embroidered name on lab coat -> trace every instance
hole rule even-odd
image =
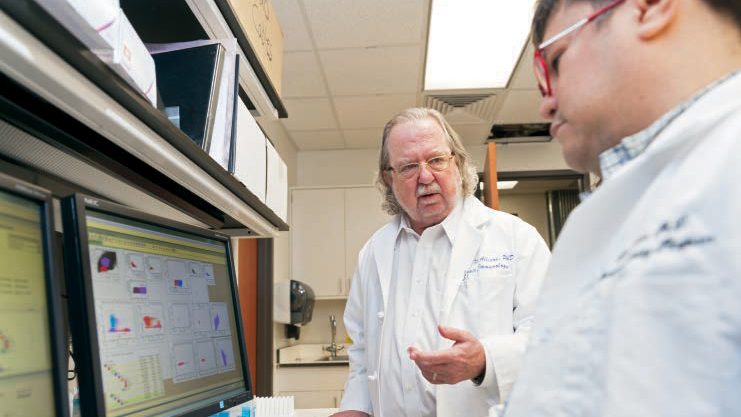
[[[637,262],[644,262],[657,254],[669,252],[679,253],[693,247],[697,247],[709,244],[715,240],[714,236],[709,234],[696,224],[691,223],[689,215],[685,214],[674,219],[661,222],[652,232],[639,236],[619,255],[610,268],[601,274],[600,279],[610,278],[621,273],[630,265]]]
[[[463,283],[465,283],[469,280],[477,278],[480,272],[491,270],[502,270],[509,271],[511,268],[516,255],[511,254],[505,254],[498,256],[481,256],[474,259],[469,267],[464,272]]]

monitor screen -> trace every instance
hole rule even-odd
[[[0,273],[0,416],[68,416],[68,410],[60,360],[64,355],[65,340],[56,324],[60,316],[57,309],[60,302],[52,297],[59,297],[55,278],[51,277],[54,269],[49,241],[51,234],[50,198],[48,194],[0,174]]]
[[[96,401],[94,415],[119,416],[188,415],[208,415],[246,400],[250,386],[228,238],[209,231],[178,224],[96,200],[97,207],[90,206],[79,213],[80,247],[81,276],[85,289],[85,316],[89,333],[78,338],[72,324],[76,351],[79,338],[90,348],[90,357],[94,364],[88,371],[96,374],[87,383],[99,382],[102,389],[90,393],[95,398],[85,398],[82,387],[86,382],[80,375],[82,413]],[[86,201],[78,196],[77,203]]]

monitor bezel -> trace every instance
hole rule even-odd
[[[180,232],[188,233],[223,242],[227,252],[227,269],[236,322],[236,328],[244,382],[244,391],[232,396],[209,400],[201,400],[209,404],[177,415],[181,417],[204,417],[223,411],[252,399],[252,387],[237,284],[230,237],[214,231],[160,217],[111,202],[77,193],[62,199],[62,215],[65,233],[65,267],[69,268],[67,272],[67,279],[70,321],[76,320],[76,325],[71,327],[75,355],[90,359],[77,365],[81,410],[83,415],[107,416],[105,404],[94,303],[93,284],[87,233],[86,214],[88,209]]]
[[[60,275],[61,267],[58,263],[59,258],[55,255],[53,242],[55,229],[52,194],[47,190],[0,172],[0,190],[32,201],[40,205],[43,256],[45,281],[47,310],[52,367],[51,372],[53,385],[55,413],[59,417],[69,417],[70,413],[66,371],[68,366],[66,353],[68,346],[68,342],[65,336],[60,283]]]

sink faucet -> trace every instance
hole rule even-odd
[[[330,352],[330,358],[336,358],[338,352],[345,348],[336,344],[336,339],[337,323],[334,315],[330,315],[329,317],[331,332],[331,344],[323,349]]]

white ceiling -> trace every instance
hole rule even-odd
[[[430,0],[272,0],[284,34],[284,53],[282,95],[289,117],[280,121],[298,150],[347,149],[377,148],[383,126],[392,115],[405,108],[424,105],[425,98],[422,92],[424,61]],[[446,116],[467,144],[483,144],[493,123],[524,123],[543,122],[536,112],[540,98],[532,72],[532,48],[528,47],[524,52],[507,89],[483,91],[496,96],[489,106],[493,111],[475,112],[469,108],[457,108]]]

